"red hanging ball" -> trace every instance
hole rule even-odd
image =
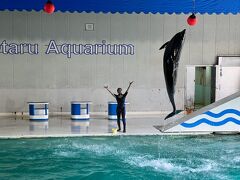
[[[54,4],[53,4],[50,0],[46,2],[44,6],[44,11],[49,14],[52,14],[54,12],[55,8]]]
[[[194,13],[188,17],[187,22],[190,26],[193,26],[197,24],[197,19]]]

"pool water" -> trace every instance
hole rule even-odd
[[[103,137],[56,138],[30,139],[0,140],[0,179],[75,179],[173,179],[240,179],[240,136],[218,136],[210,135],[208,136],[127,136]]]

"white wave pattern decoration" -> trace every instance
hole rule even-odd
[[[196,117],[200,117],[196,120],[196,119],[192,122],[187,122],[181,123],[181,126],[185,128],[193,128],[198,126],[202,124],[206,124],[210,126],[216,126],[214,127],[222,126],[230,122],[236,124],[236,125],[240,125],[240,111],[236,109],[226,109],[218,113],[214,113],[210,111],[208,111]]]

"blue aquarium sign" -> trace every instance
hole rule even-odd
[[[65,43],[59,44],[54,40],[50,40],[44,51],[46,55],[51,54],[57,54],[67,56],[65,57],[70,58],[75,55],[134,55],[135,48],[134,45],[130,44],[113,44],[107,43],[107,41],[102,39],[101,43],[91,44],[73,44]],[[23,43],[8,43],[5,39],[0,45],[0,54],[11,55],[17,55],[26,54],[35,55],[39,54],[39,44]]]

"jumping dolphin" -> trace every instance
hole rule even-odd
[[[161,46],[161,47],[159,50],[166,48],[165,49],[163,60],[163,64],[165,80],[166,85],[169,98],[171,103],[173,107],[173,112],[172,112],[165,117],[165,120],[180,112],[178,109],[176,112],[176,107],[174,98],[176,81],[177,79],[177,71],[180,58],[181,51],[184,41],[185,33],[186,29],[184,29],[184,30],[174,35],[172,39]]]

